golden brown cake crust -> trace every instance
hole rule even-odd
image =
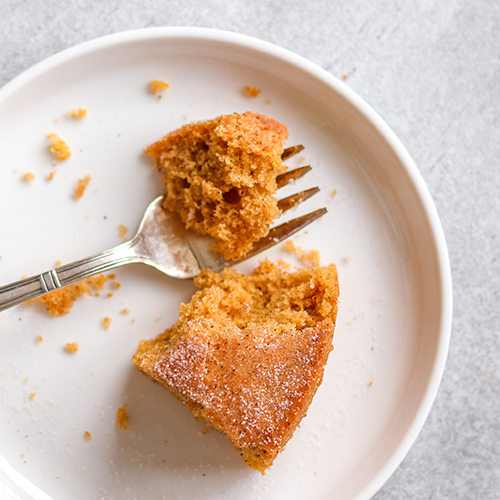
[[[204,234],[209,234],[215,238],[217,249],[222,252],[226,259],[239,259],[249,252],[253,243],[267,234],[274,219],[280,215],[275,196],[277,175],[285,170],[281,160],[284,143],[288,136],[287,128],[272,118],[253,112],[223,115],[211,120],[185,125],[147,148],[146,152],[155,159],[155,168],[159,170],[165,185],[165,206],[168,210],[178,212],[186,226]]]
[[[141,370],[166,387],[189,408],[191,412],[225,434],[240,451],[249,466],[264,472],[283,448],[304,416],[323,377],[323,370],[331,350],[337,311],[338,287],[335,265],[287,272],[265,260],[249,277],[230,271],[220,274],[207,271],[196,280],[202,288],[187,305],[181,305],[179,321],[170,329],[152,341],[142,341],[133,360]]]

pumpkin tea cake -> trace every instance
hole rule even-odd
[[[264,473],[284,447],[305,415],[322,380],[324,368],[332,347],[339,292],[336,267],[332,265],[289,270],[265,260],[248,276],[226,269],[222,274],[204,270],[194,281],[200,288],[188,304],[181,304],[179,320],[156,339],[141,341],[133,360],[142,371],[171,391],[194,415],[227,436],[250,467]]]
[[[280,215],[275,194],[277,189],[276,176],[285,170],[281,158],[285,141],[288,136],[287,128],[272,118],[253,112],[223,115],[211,120],[185,125],[147,148],[146,152],[155,159],[155,167],[161,173],[165,186],[165,209],[178,212],[185,226],[203,234],[209,234],[215,238],[215,249],[221,252],[225,258],[235,260],[243,257],[251,248],[253,243],[267,235],[274,219]]]

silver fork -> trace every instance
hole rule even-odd
[[[213,242],[211,237],[199,234],[185,228],[177,214],[165,211],[162,205],[163,196],[159,196],[149,205],[145,212],[136,235],[131,239],[107,251],[64,265],[43,273],[0,287],[0,311],[31,300],[55,290],[77,282],[89,277],[126,264],[143,263],[153,267],[174,278],[186,279],[195,277],[204,269],[219,271],[251,257],[277,244],[300,230],[326,213],[325,207],[272,228],[268,235],[255,243],[251,251],[242,259],[235,261],[226,261],[220,253],[213,251],[210,247]],[[279,200],[278,205],[282,212],[289,210],[319,191],[316,187]],[[276,178],[278,189],[299,178],[310,170],[310,165],[287,171]],[[283,162],[304,148],[300,145],[285,149],[282,156]]]

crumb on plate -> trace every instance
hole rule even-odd
[[[125,235],[128,231],[128,227],[120,224],[119,226],[118,224],[118,233],[119,237],[124,237]]]
[[[68,111],[68,116],[71,118],[79,119],[83,118],[87,116],[87,109],[79,108],[76,109],[69,112]]]
[[[73,353],[78,351],[79,349],[79,344],[75,342],[71,343],[66,343],[65,348],[67,351]]]
[[[261,92],[261,90],[255,87],[254,87],[247,85],[245,86],[245,90],[248,96],[251,97],[257,97]]]
[[[153,94],[157,94],[162,91],[166,91],[169,87],[169,83],[165,82],[161,80],[156,79],[151,82],[151,83],[150,87]]]
[[[28,171],[23,177],[24,180],[28,181],[32,181],[37,177],[32,172]]]
[[[106,329],[108,329],[110,327],[112,320],[113,319],[109,317],[105,317],[102,321],[101,323],[103,328]]]
[[[91,180],[91,176],[90,175],[86,175],[83,179],[79,179],[76,187],[73,193],[73,198],[78,199],[82,197],[87,187]]]
[[[300,260],[313,266],[320,266],[320,254],[318,250],[311,250],[308,252],[304,251],[302,247],[296,246],[293,241],[290,239],[285,242],[284,247],[285,250],[291,253],[295,253],[299,255]]]
[[[85,438],[89,440],[92,439],[92,436],[90,432],[89,431],[85,431],[84,436]]]
[[[128,428],[128,423],[130,419],[130,418],[127,412],[128,406],[126,403],[125,405],[119,408],[116,414],[116,426],[122,429],[125,430]]]
[[[50,152],[55,155],[55,160],[60,161],[65,161],[71,156],[71,152],[66,142],[61,139],[58,135],[54,133],[50,133],[48,136],[51,142]]]
[[[102,290],[109,278],[101,274],[100,275],[87,278],[84,280],[74,284],[53,291],[37,299],[46,306],[48,312],[54,316],[61,316],[69,313],[77,298],[83,295],[95,296],[99,296],[98,292],[92,293],[92,288],[96,288]],[[56,268],[60,266],[60,261],[59,260],[56,264]]]
[[[91,296],[91,292],[88,286],[83,282],[79,282],[51,292],[37,299],[39,301],[45,305],[49,313],[56,317],[68,314],[74,303],[77,298],[85,294]]]

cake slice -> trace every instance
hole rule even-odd
[[[304,416],[322,380],[325,365],[332,347],[339,291],[335,265],[299,269],[291,271],[265,260],[248,277],[230,269],[220,273],[205,271],[194,280],[200,288],[188,304],[181,304],[179,321],[155,339],[141,342],[133,360],[142,371],[167,388],[196,416],[227,436],[249,466],[263,473],[283,449]]]
[[[275,194],[277,189],[276,176],[285,170],[281,158],[285,141],[288,136],[287,128],[272,118],[253,112],[223,115],[211,120],[185,125],[147,148],[146,152],[155,159],[155,167],[161,173],[165,186],[165,198],[164,205],[168,210],[178,212],[185,226],[203,234],[209,234],[215,238],[215,249],[221,252],[225,258],[235,260],[241,258],[251,249],[254,242],[267,235],[274,219],[280,215]]]

